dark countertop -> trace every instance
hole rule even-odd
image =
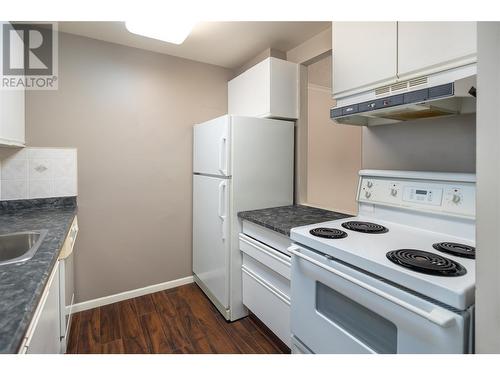
[[[66,237],[77,210],[75,197],[8,202],[0,202],[0,235],[16,232],[46,229],[48,232],[34,256],[30,260],[16,264],[0,265],[0,353],[17,353],[36,309],[50,274],[57,261],[63,242]]]
[[[307,206],[299,205],[292,205],[290,206],[285,206],[270,208],[248,211],[239,212],[238,217],[288,236],[290,235],[291,228],[317,223],[351,217],[352,215],[345,214]]]

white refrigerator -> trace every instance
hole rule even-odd
[[[242,257],[238,245],[238,234],[242,229],[236,213],[242,211],[293,204],[294,166],[294,122],[287,121],[227,115],[194,126],[193,165],[193,273],[195,281],[227,320],[236,320],[248,315],[242,301],[241,268]]]

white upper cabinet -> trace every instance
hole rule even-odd
[[[475,22],[333,22],[332,50],[333,64],[333,96],[337,99],[341,99],[386,85],[459,67],[476,62],[476,41],[477,35]]]
[[[298,106],[299,94],[298,90],[299,74],[299,68],[298,64],[276,58],[270,57],[255,65],[243,73],[228,82],[228,113],[234,115],[271,118],[292,119],[298,119]]]
[[[0,87],[0,146],[25,146],[25,93],[24,89],[14,90],[7,90]],[[22,43],[15,43],[12,47],[11,54],[17,53],[16,52],[15,48],[22,48]],[[3,48],[3,40],[0,40],[0,48]],[[7,23],[4,22],[0,22],[0,27]],[[22,55],[24,51],[18,51]]]
[[[398,22],[398,75],[400,79],[405,79],[437,72],[465,65],[476,61],[477,44],[476,31],[476,22]]]
[[[25,146],[25,94],[24,90],[13,90],[9,91],[0,89],[0,146]]]
[[[344,96],[386,84],[395,82],[397,74],[397,22],[334,22],[332,29],[333,71],[334,83],[333,92],[334,96]]]

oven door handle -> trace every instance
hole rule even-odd
[[[395,304],[426,319],[431,322],[441,327],[449,327],[454,323],[455,317],[442,308],[434,308],[429,312],[414,306],[402,300],[348,275],[316,260],[304,254],[299,251],[300,248],[296,246],[292,246],[287,250],[294,255],[323,269],[340,277],[345,280],[350,282]]]

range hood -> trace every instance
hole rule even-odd
[[[337,103],[343,105],[330,109],[330,118],[341,124],[369,126],[398,123],[404,121],[433,118],[460,114],[475,113],[476,109],[476,74],[469,75],[476,69],[474,64],[474,70],[467,69],[468,76],[463,77],[463,72],[448,72],[429,77],[422,77],[375,89],[371,91],[356,95]]]

